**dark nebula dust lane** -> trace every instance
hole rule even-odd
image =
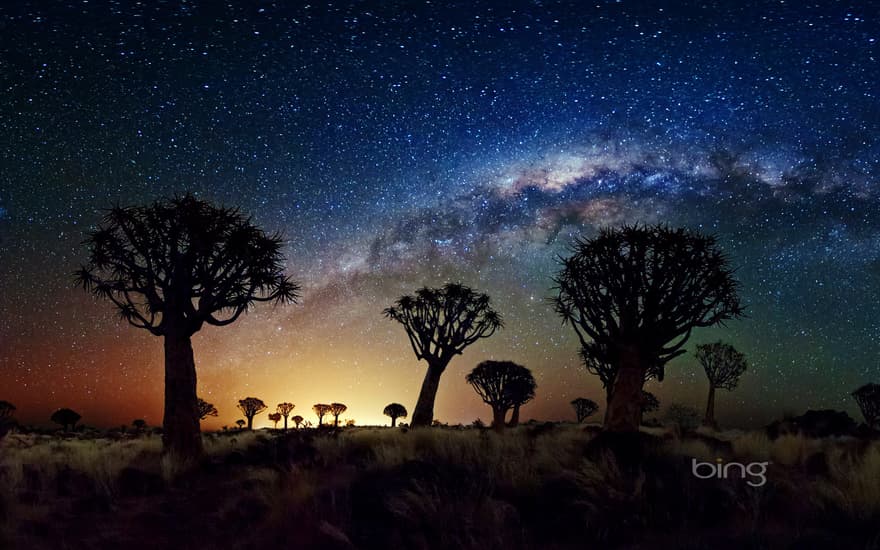
[[[294,6],[273,2],[219,4],[193,1],[150,3],[105,2],[27,3],[0,6],[0,383],[26,421],[44,421],[58,405],[77,408],[87,424],[110,425],[141,417],[158,424],[162,413],[161,342],[117,321],[111,309],[73,289],[70,274],[86,256],[81,241],[106,207],[188,192],[220,203],[241,206],[259,225],[286,235],[289,271],[306,289],[302,305],[258,308],[232,327],[204,330],[194,341],[201,393],[218,405],[217,426],[235,421],[234,401],[251,394],[269,403],[292,401],[304,417],[316,401],[343,400],[358,423],[384,422],[381,411],[388,402],[414,403],[423,374],[401,330],[380,315],[395,297],[421,286],[458,280],[491,294],[507,328],[458,357],[441,384],[435,415],[448,422],[470,422],[487,411],[464,381],[464,373],[483,358],[513,359],[534,369],[540,390],[522,417],[568,418],[573,397],[600,398],[602,386],[579,366],[575,340],[548,304],[557,257],[578,237],[617,223],[670,223],[715,233],[738,268],[750,318],[696,334],[689,347],[721,337],[746,353],[751,366],[737,391],[718,396],[718,418],[743,425],[810,408],[854,409],[849,392],[880,377],[880,168],[877,11],[866,4],[722,2],[659,7],[633,2],[318,3]],[[665,402],[701,406],[707,385],[691,354],[672,362],[667,380],[650,388]]]

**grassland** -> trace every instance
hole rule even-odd
[[[597,429],[570,424],[533,424],[499,433],[479,429],[434,428],[428,429],[348,428],[340,431],[234,432],[204,435],[207,456],[199,464],[183,464],[162,454],[159,435],[119,440],[10,434],[0,446],[0,548],[56,549],[71,548],[386,548],[739,548],[877,548],[880,541],[880,441],[851,438],[812,439],[788,434],[771,441],[763,432],[682,433],[661,428],[645,429],[637,458],[597,443]],[[704,461],[768,462],[765,485],[752,487],[743,477],[699,479],[692,474],[693,458]]]

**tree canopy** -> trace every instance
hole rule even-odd
[[[504,325],[500,314],[491,307],[490,298],[487,294],[480,293],[460,283],[449,283],[440,288],[423,287],[411,295],[403,296],[383,312],[385,316],[403,325],[416,358],[427,362],[428,367],[412,418],[412,427],[429,427],[433,418],[433,408],[440,377],[454,356],[462,353],[465,348],[480,339],[489,337]]]

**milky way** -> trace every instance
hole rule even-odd
[[[525,418],[571,417],[567,402],[581,395],[598,399],[601,386],[578,366],[576,344],[548,303],[556,261],[577,236],[589,236],[602,226],[637,222],[682,225],[716,234],[738,269],[750,318],[696,334],[690,346],[721,337],[746,352],[752,367],[737,392],[719,397],[719,417],[746,424],[804,408],[833,407],[856,412],[848,392],[863,383],[880,379],[880,220],[877,13],[861,5],[734,2],[660,8],[630,3],[535,2],[514,3],[341,3],[288,7],[281,3],[144,2],[73,2],[55,6],[0,6],[0,344],[0,390],[30,422],[44,419],[52,406],[73,405],[92,424],[124,423],[136,414],[158,424],[161,413],[161,350],[158,341],[116,321],[111,309],[72,288],[70,274],[86,255],[79,242],[108,205],[145,202],[187,190],[219,203],[242,206],[262,226],[285,234],[290,272],[307,291],[300,306],[256,309],[234,327],[204,330],[195,340],[201,391],[222,411],[217,424],[234,422],[233,400],[257,394],[268,402],[294,400],[302,414],[317,400],[344,400],[358,422],[381,422],[380,411],[390,400],[413,404],[424,368],[416,363],[400,328],[381,318],[381,310],[397,296],[423,285],[458,279],[491,294],[508,327],[455,360],[440,389],[436,414],[449,422],[468,422],[487,413],[462,378],[477,361],[489,357],[517,360],[534,369],[540,387],[537,399],[523,410]],[[672,362],[667,381],[650,387],[665,401],[701,406],[706,384],[691,355]]]

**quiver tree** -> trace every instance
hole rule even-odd
[[[703,420],[703,425],[718,428],[714,417],[715,395],[715,389],[721,389],[732,391],[738,385],[740,376],[747,370],[747,363],[744,354],[736,350],[732,345],[718,342],[708,344],[698,345],[695,355],[705,372],[709,382],[709,390],[705,414]]]
[[[51,415],[50,419],[52,422],[63,426],[64,431],[68,431],[74,429],[76,424],[82,417],[76,412],[68,408],[62,408],[57,410]]]
[[[513,427],[519,425],[520,407],[535,398],[536,382],[529,370],[525,369],[526,373],[511,380],[506,389],[512,406],[512,412],[508,426]]]
[[[481,338],[487,338],[504,325],[501,316],[491,308],[489,295],[477,292],[461,283],[450,283],[440,288],[421,288],[412,295],[403,296],[397,300],[393,306],[384,310],[384,315],[388,318],[401,323],[404,327],[417,360],[425,360],[428,366],[411,422],[412,427],[426,427],[431,425],[435,400],[440,378],[453,357],[462,353],[465,348]]]
[[[6,435],[15,425],[15,420],[13,417],[16,407],[10,402],[4,400],[0,400],[0,440],[2,440]]]
[[[78,282],[85,290],[114,303],[120,317],[132,325],[164,338],[165,364],[165,397],[163,427],[164,450],[189,458],[202,452],[196,391],[196,376],[191,337],[205,325],[224,326],[234,322],[257,302],[295,302],[300,287],[284,275],[283,238],[266,234],[237,209],[217,207],[188,195],[179,198],[158,201],[148,206],[116,207],[109,210],[97,230],[90,233],[85,243],[89,249],[88,263],[75,274]]]
[[[243,429],[246,424],[246,421],[243,419],[237,419],[234,423],[238,426],[239,430]]]
[[[267,409],[267,407],[263,401],[254,397],[248,397],[238,401],[238,407],[241,411],[247,420],[247,428],[252,431],[253,419],[255,415]]]
[[[201,398],[197,398],[197,407],[198,417],[200,421],[206,419],[209,415],[214,417],[218,416],[218,411],[214,405],[206,401]]]
[[[291,418],[291,419],[298,430],[304,419],[301,415],[296,415]]]
[[[270,413],[268,416],[269,420],[273,422],[274,424],[274,428],[277,429],[277,425],[280,420],[281,422],[282,416],[280,413],[276,412],[274,413]]]
[[[344,413],[347,409],[347,405],[340,403],[332,403],[330,406],[330,413],[334,418],[334,426],[338,426],[338,420],[340,415]]]
[[[516,399],[523,397],[522,391],[526,391],[531,384],[531,395],[534,395],[534,379],[529,369],[510,361],[484,361],[479,364],[466,376],[466,380],[474,389],[484,402],[492,408],[493,416],[493,427],[497,431],[502,431],[505,424],[505,416],[508,410],[514,406]]]
[[[323,417],[330,413],[331,409],[331,405],[327,404],[315,404],[312,409],[314,413],[318,416],[319,422],[318,427],[322,426]]]
[[[852,395],[857,402],[867,425],[876,429],[880,428],[880,385],[869,383],[855,390]]]
[[[606,376],[611,382],[605,426],[610,431],[629,432],[638,431],[640,419],[640,392],[646,379],[654,376],[662,381],[666,363],[686,352],[683,348],[694,328],[711,326],[744,315],[737,293],[738,286],[727,258],[717,245],[715,238],[687,230],[658,226],[633,225],[601,230],[595,238],[576,240],[571,257],[561,259],[562,268],[554,279],[558,293],[555,299],[556,310],[574,329],[585,355],[610,369]]]
[[[660,406],[659,399],[652,393],[642,389],[639,401],[640,411],[639,421],[641,424],[641,417],[645,414],[653,413],[659,410]]]
[[[577,422],[581,423],[598,410],[598,404],[592,400],[585,398],[576,398],[570,402],[576,413]]]
[[[286,431],[288,427],[288,418],[290,414],[295,407],[295,404],[287,402],[277,404],[276,412],[282,416],[284,420],[284,430]]]
[[[395,427],[398,418],[406,418],[408,414],[407,410],[402,404],[396,403],[392,403],[384,407],[383,414],[391,418],[391,427]]]

